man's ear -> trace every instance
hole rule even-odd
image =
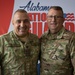
[[[14,26],[14,20],[12,18],[12,23]]]

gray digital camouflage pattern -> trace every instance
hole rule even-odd
[[[37,66],[39,51],[39,40],[37,36],[33,34],[30,33],[27,41],[23,44],[15,34],[12,30],[11,32],[10,32],[7,34],[2,35],[0,38],[0,62],[2,75],[37,75]]]
[[[67,30],[63,27],[62,30],[55,35],[51,35],[49,31],[45,32],[41,37],[40,40],[41,38],[41,74],[39,75],[75,75],[75,34]]]

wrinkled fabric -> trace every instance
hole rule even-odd
[[[63,27],[58,33],[53,35],[54,34],[51,34],[49,30],[42,35],[40,39],[41,41],[41,74],[39,75],[75,75],[75,34],[67,30]]]
[[[25,43],[22,43],[20,40],[13,31],[10,32],[1,36],[0,39],[0,62],[2,75],[37,75],[37,65],[39,53],[39,40],[37,36],[33,34],[29,33],[28,41],[27,39]]]

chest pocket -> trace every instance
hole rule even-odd
[[[5,47],[5,52],[4,52],[6,56],[7,54],[7,57],[13,57],[11,56],[19,57],[23,56],[23,52],[24,54],[23,49],[20,44],[7,44]]]
[[[62,60],[67,60],[68,58],[68,52],[69,54],[67,46],[68,44],[68,40],[64,40],[62,39],[60,40],[53,40],[46,42],[42,44],[42,51],[44,56],[43,57],[48,60],[52,60],[54,61],[57,60],[55,61],[59,60],[57,61],[61,60],[64,61]]]

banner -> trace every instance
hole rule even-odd
[[[35,0],[10,0],[6,1],[4,0],[0,0],[0,11],[1,9],[0,16],[0,35],[1,35],[10,31],[13,30],[12,19],[13,13],[18,9],[24,9],[28,12],[31,22],[30,28],[30,32],[35,34],[38,35],[39,38],[41,35],[42,34],[46,31],[48,27],[47,26],[46,17],[48,10],[50,7],[55,5],[60,6],[63,8],[65,21],[63,25],[64,25],[65,28],[73,32],[75,32],[75,12],[74,5],[75,1],[73,0],[68,0],[64,1],[58,0],[57,1],[53,0],[49,0],[43,1],[44,0],[39,1]]]

